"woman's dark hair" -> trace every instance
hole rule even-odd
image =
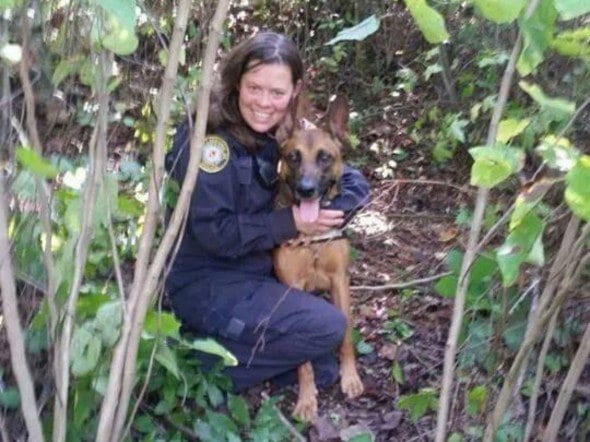
[[[212,94],[208,125],[210,130],[222,129],[228,130],[237,141],[249,150],[257,150],[259,137],[245,122],[240,112],[238,104],[239,94],[238,87],[244,74],[257,66],[271,64],[279,64],[288,66],[291,70],[293,86],[303,79],[304,69],[300,55],[293,41],[282,35],[272,32],[261,32],[244,41],[232,49],[225,57],[221,65],[219,82]],[[296,107],[296,102],[291,105]]]

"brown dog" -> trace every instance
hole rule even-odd
[[[321,201],[329,200],[337,194],[339,180],[344,167],[341,153],[341,149],[347,128],[348,118],[348,106],[344,97],[337,97],[330,107],[325,128],[307,127],[297,117],[286,131],[281,144],[280,180],[277,206],[286,208],[298,203],[303,221],[312,222],[318,217]],[[330,292],[333,302],[346,316],[348,325],[344,340],[340,349],[341,391],[350,398],[360,395],[364,388],[357,371],[351,333],[352,328],[348,271],[349,261],[349,245],[347,240],[341,237],[316,243],[313,238],[305,238],[277,248],[274,254],[274,265],[277,276],[286,285],[310,292],[325,290]],[[310,421],[317,413],[317,392],[311,362],[306,362],[298,368],[299,394],[293,414],[302,420]]]

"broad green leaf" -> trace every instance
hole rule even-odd
[[[463,437],[460,433],[455,433],[457,432],[453,433],[452,433],[447,441],[448,442],[463,442],[464,438]]]
[[[476,11],[485,18],[496,23],[508,23],[514,21],[520,14],[526,4],[526,0],[474,0]]]
[[[427,4],[425,0],[404,0],[405,3],[417,25],[427,41],[432,44],[438,44],[449,40],[449,35],[446,29],[443,16],[436,10]]]
[[[523,151],[519,149],[510,147],[501,144],[497,144],[493,146],[483,146],[471,148],[469,152],[475,160],[471,172],[471,184],[488,188],[492,188],[520,170],[523,166],[525,157]]]
[[[250,427],[250,417],[248,405],[246,401],[240,396],[229,394],[228,393],[227,404],[230,412],[235,421],[242,425],[246,427]]]
[[[534,213],[529,212],[522,220],[510,233],[503,245],[497,249],[497,260],[502,275],[504,287],[508,287],[514,284],[518,278],[520,266],[528,257],[535,242],[543,230],[544,226],[540,219]]]
[[[72,372],[75,376],[82,376],[92,371],[96,366],[100,356],[102,345],[99,334],[94,328],[92,321],[89,321],[78,327],[74,331],[72,339],[71,366]]]
[[[565,193],[565,200],[575,214],[586,221],[590,221],[590,155],[582,155],[574,167],[570,170],[566,176],[567,187]]]
[[[459,249],[453,249],[449,251],[445,260],[450,270],[459,275],[464,255]]]
[[[554,117],[554,120],[565,120],[572,116],[575,111],[575,103],[568,101],[564,99],[547,97],[543,91],[538,85],[529,83],[521,80],[518,85],[537,102],[541,106],[542,110],[550,114]]]
[[[179,332],[181,324],[180,323],[174,314],[166,312],[159,312],[151,309],[146,316],[143,329],[147,333],[152,337],[158,336],[180,338]]]
[[[428,410],[436,410],[438,404],[436,394],[437,396],[436,390],[429,388],[425,388],[414,394],[400,396],[397,405],[398,408],[409,411],[411,419],[415,422],[420,418],[425,415]]]
[[[527,214],[540,203],[547,192],[556,182],[556,180],[547,178],[543,178],[522,190],[515,200],[515,206],[511,217],[509,226],[510,230],[514,229],[520,224]]]
[[[531,120],[527,118],[528,119],[517,120],[519,119],[510,119],[502,120],[499,125],[496,140],[501,143],[506,143],[513,138],[521,134],[524,129],[529,125]]]
[[[467,397],[467,412],[469,416],[473,417],[477,416],[484,411],[487,398],[488,391],[486,385],[481,385],[475,387],[468,392]]]
[[[449,298],[453,298],[456,294],[457,287],[458,283],[458,276],[454,275],[449,275],[442,278],[436,283],[434,287],[437,293],[444,297]]]
[[[109,15],[120,23],[121,27],[130,31],[133,32],[135,27],[136,13],[136,0],[95,0],[97,4],[103,8]]]
[[[196,350],[211,354],[221,357],[224,362],[225,366],[237,366],[238,362],[235,356],[214,340],[210,338],[204,339],[197,339],[192,341],[188,341],[189,347]]]
[[[552,48],[561,55],[581,58],[586,60],[590,59],[590,26],[586,26],[571,30],[563,31],[555,36],[551,43]]]
[[[541,0],[533,15],[529,19],[522,18],[519,23],[524,39],[524,45],[517,64],[517,68],[521,76],[525,76],[533,72],[536,68],[543,60],[543,55],[546,49],[550,46],[554,32],[557,13],[553,5],[552,0]]]
[[[101,306],[112,300],[108,295],[100,294],[87,294],[80,297],[77,303],[76,308],[76,314],[78,318],[85,318],[90,316],[94,317]]]
[[[98,310],[94,322],[95,322],[95,326],[100,335],[105,346],[111,347],[118,341],[122,319],[121,303],[118,301],[113,301],[103,304]]]
[[[176,355],[165,343],[163,340],[156,341],[156,346],[155,359],[175,377],[176,379],[180,379],[180,375]]]
[[[22,57],[22,48],[19,44],[14,44],[6,43],[0,47],[0,58],[6,61],[9,65],[13,65],[19,63]]]
[[[590,2],[587,0],[554,0],[555,8],[559,11],[560,15],[563,20],[569,20],[588,13],[590,12]]]
[[[572,169],[576,163],[580,155],[579,151],[571,146],[571,142],[566,138],[558,138],[553,135],[549,135],[544,138],[541,143],[536,149],[536,151],[543,159],[549,167],[563,171],[568,171]]]
[[[105,36],[102,40],[102,45],[117,55],[128,55],[133,53],[138,48],[139,41],[134,32],[122,27],[113,27],[112,31]]]
[[[229,433],[239,434],[239,430],[234,422],[225,414],[212,411],[208,409],[206,412],[207,419],[210,424],[216,432],[224,436]]]
[[[16,159],[27,170],[40,177],[50,179],[56,177],[59,171],[56,166],[50,163],[39,155],[35,150],[22,147],[16,149]]]
[[[351,41],[349,40],[361,41],[379,30],[380,22],[379,18],[374,15],[372,15],[353,27],[344,29],[338,33],[336,37],[327,42],[326,45],[332,45],[341,41]]]

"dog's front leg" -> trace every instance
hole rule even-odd
[[[352,323],[349,284],[346,274],[334,275],[332,282],[332,291],[333,303],[345,314],[347,321],[347,327],[344,339],[340,349],[340,362],[341,390],[349,398],[353,398],[359,396],[364,391],[364,387],[356,368],[356,363],[353,343],[352,340]]]
[[[297,368],[298,379],[299,387],[298,398],[293,412],[293,416],[303,421],[308,422],[312,420],[317,413],[318,406],[317,397],[317,391],[315,383],[313,368],[311,362],[306,362]]]

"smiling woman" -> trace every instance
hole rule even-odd
[[[282,64],[263,64],[255,63],[254,67],[250,68],[243,76],[239,86],[239,99],[238,103],[240,112],[247,124],[255,131],[261,133],[267,132],[281,123],[289,110],[291,101],[297,96],[301,88],[301,79],[294,86],[290,68]]]
[[[311,361],[319,388],[337,381],[339,374],[335,351],[342,341],[347,324],[344,315],[339,310],[323,299],[278,283],[272,267],[272,250],[302,233],[311,235],[325,232],[344,223],[344,215],[357,209],[368,199],[368,184],[358,171],[347,167],[341,179],[340,194],[327,203],[332,210],[322,209],[313,221],[302,221],[297,206],[275,208],[279,146],[274,134],[287,115],[294,111],[303,83],[303,66],[295,45],[286,36],[268,32],[258,34],[240,44],[229,53],[222,64],[219,84],[212,99],[207,136],[202,150],[201,171],[192,198],[188,222],[166,283],[167,289],[175,312],[188,330],[213,337],[235,355],[239,362],[238,366],[225,368],[237,392],[271,377],[283,384],[296,381],[295,368],[305,361]],[[180,182],[184,179],[189,157],[190,124],[188,120],[178,128],[173,147],[167,159],[172,177]]]

